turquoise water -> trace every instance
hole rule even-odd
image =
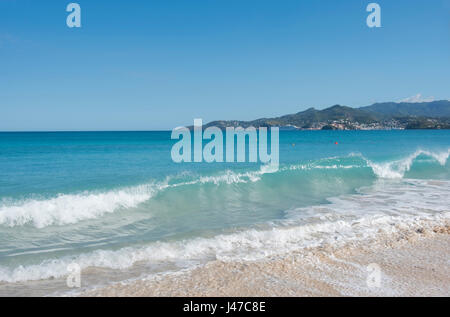
[[[137,277],[153,272],[174,271],[216,259],[254,259],[308,245],[322,243],[331,237],[335,240],[353,238],[356,233],[369,233],[387,217],[405,220],[442,215],[449,211],[450,177],[450,130],[431,130],[424,131],[280,131],[280,169],[275,172],[257,163],[173,163],[170,156],[171,147],[176,142],[170,139],[170,132],[102,132],[0,133],[0,294],[43,294],[67,290],[62,281],[67,274],[67,264],[77,263],[86,271],[83,287],[95,286],[105,280],[120,280]],[[366,225],[350,230],[344,221],[367,221]]]

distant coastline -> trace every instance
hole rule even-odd
[[[273,118],[263,118],[251,121],[229,120],[223,120],[213,121],[205,125],[204,128],[212,126],[218,127],[224,129],[227,127],[241,127],[246,128],[251,126],[256,128],[263,127],[278,127],[283,130],[377,130],[432,129],[450,129],[450,100],[441,100],[429,102],[415,103],[399,102],[377,103],[370,106],[355,108],[345,106],[337,105],[321,110],[317,110],[312,108],[296,113]]]

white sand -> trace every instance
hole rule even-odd
[[[450,296],[450,228],[449,223],[427,229],[419,225],[411,230],[388,236],[381,233],[375,240],[354,242],[338,249],[328,246],[321,247],[251,262],[228,262],[216,261],[184,273],[152,277],[145,280],[114,284],[94,291],[85,292],[82,296],[261,296]],[[381,270],[378,285],[376,277],[368,271],[368,264]],[[367,284],[369,274],[372,278]]]

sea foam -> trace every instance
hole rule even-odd
[[[128,247],[117,250],[96,250],[88,253],[45,260],[39,264],[18,267],[14,268],[0,267],[0,281],[13,282],[63,277],[68,274],[67,269],[69,264],[76,263],[83,269],[94,267],[114,269],[126,269],[141,261],[151,264],[176,263],[193,261],[197,263],[215,259],[227,261],[256,260],[297,250],[308,247],[314,247],[330,243],[334,245],[373,237],[381,231],[391,233],[419,225],[425,220],[431,223],[438,223],[450,219],[450,181],[431,182],[424,180],[409,181],[400,183],[396,182],[382,181],[371,187],[361,189],[361,194],[347,195],[331,198],[328,204],[288,210],[284,220],[267,224],[265,229],[252,228],[229,233],[224,233],[211,237],[201,237],[173,242],[154,242],[142,247]]]
[[[418,157],[422,155],[430,157],[437,161],[441,166],[445,166],[450,154],[450,149],[442,152],[434,152],[423,150],[418,150],[411,155],[405,158],[398,160],[382,163],[376,163],[363,157],[362,157],[372,169],[377,176],[381,178],[388,178],[392,179],[399,178],[403,178],[406,172],[410,170],[414,162]]]
[[[108,213],[111,213],[121,208],[131,208],[151,198],[152,196],[161,186],[151,184],[115,190],[101,193],[62,194],[53,198],[40,200],[36,199],[32,199],[21,201],[9,202],[4,202],[0,207],[0,224],[12,227],[30,224],[38,228],[42,228],[51,225],[59,225],[72,224],[82,220],[96,218]]]
[[[135,208],[140,204],[150,199],[159,192],[171,188],[199,184],[226,184],[255,182],[260,180],[263,174],[275,172],[263,165],[259,170],[239,173],[228,170],[217,175],[207,176],[199,176],[192,180],[169,184],[171,177],[167,177],[165,181],[146,184],[103,192],[87,192],[76,194],[61,194],[55,197],[47,199],[30,199],[15,201],[3,200],[0,204],[0,225],[5,225],[10,227],[19,226],[30,224],[37,228],[43,228],[52,225],[64,225],[76,223],[84,220],[97,218],[109,213],[124,209]]]

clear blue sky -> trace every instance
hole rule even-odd
[[[344,1],[328,0],[148,0],[107,1],[78,0],[82,10],[82,29],[71,29],[66,26],[66,5],[72,1],[54,0],[0,0],[0,130],[130,130],[171,129],[180,125],[190,125],[197,116],[207,121],[218,119],[251,119],[297,112],[313,106],[320,109],[336,104],[362,106],[381,101],[396,101],[419,93],[439,99],[448,99],[450,83],[450,0],[348,0]],[[366,5],[375,1],[381,5],[382,27],[370,29],[366,25]]]

